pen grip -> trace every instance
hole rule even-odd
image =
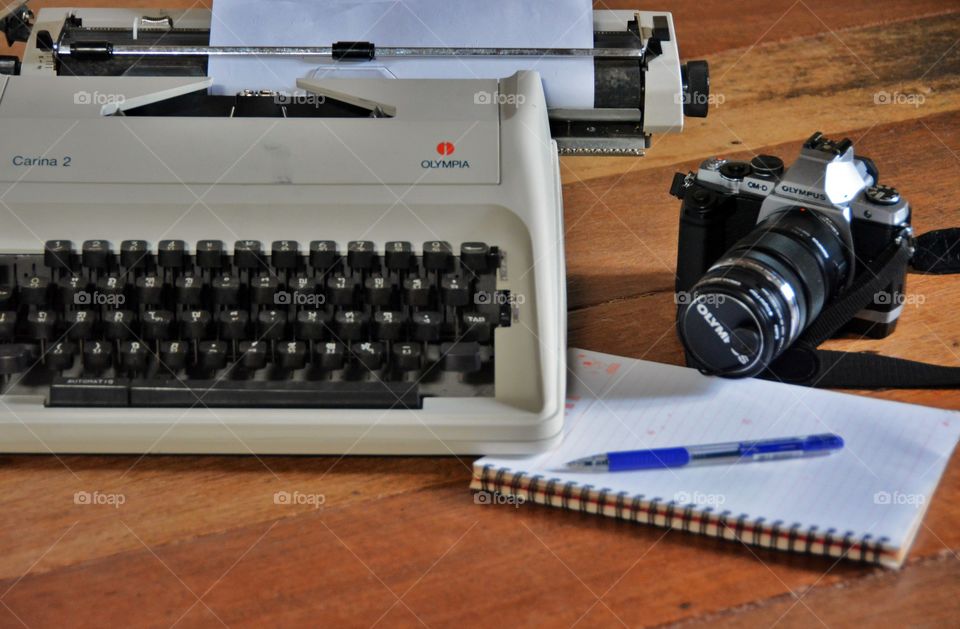
[[[608,462],[608,470],[612,472],[619,471],[666,468],[682,466],[688,464],[690,460],[690,455],[686,448],[678,447],[636,451],[612,452],[607,454]]]

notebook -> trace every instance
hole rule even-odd
[[[539,455],[483,457],[475,463],[471,488],[549,505],[733,540],[769,548],[858,560],[897,568],[903,563],[960,433],[960,415],[953,412],[753,379],[735,380],[706,377],[695,370],[574,349],[568,355],[569,378],[564,437],[556,449]],[[795,436],[830,432],[841,435],[846,447],[826,457],[616,473],[567,472],[565,461],[602,452]]]

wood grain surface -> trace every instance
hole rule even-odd
[[[955,454],[930,507],[905,569],[895,572],[827,559],[787,555],[732,543],[528,505],[480,506],[467,490],[472,457],[194,457],[0,456],[0,627],[383,626],[652,626],[672,623],[719,626],[957,626],[960,622],[960,461]],[[714,154],[737,157],[776,152],[789,163],[812,131],[848,136],[912,202],[918,232],[960,224],[960,2],[929,0],[746,0],[735,3],[683,0],[639,6],[673,10],[683,54],[710,61],[715,102],[706,120],[690,120],[682,134],[658,136],[645,159],[563,158],[571,345],[674,364],[683,362],[672,327],[679,202],[666,193],[673,175]],[[960,366],[960,277],[910,276],[908,304],[896,333],[883,341],[834,340],[829,347],[869,351]],[[960,409],[959,391],[877,391],[863,394],[947,408]],[[121,495],[119,506],[74,504],[78,490]],[[274,492],[300,492],[307,504],[276,505]],[[637,8],[635,2],[609,2],[596,8]],[[72,2],[72,6],[99,6],[103,2]],[[122,2],[131,6],[154,6],[154,2]]]

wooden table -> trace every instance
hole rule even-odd
[[[957,625],[960,614],[960,459],[953,457],[906,566],[901,572],[754,549],[742,545],[535,506],[477,506],[467,488],[473,458],[340,458],[0,456],[0,626],[90,626],[310,625],[331,626],[634,626],[681,622],[735,626]],[[747,158],[763,150],[794,160],[802,140],[815,130],[849,137],[913,203],[918,232],[960,223],[960,3],[939,1],[848,0],[747,0],[737,3],[682,0],[657,4],[673,11],[684,56],[709,59],[716,102],[707,120],[690,119],[683,134],[659,136],[644,159],[563,159],[571,339],[575,346],[669,363],[681,363],[681,350],[672,330],[678,201],[666,194],[672,175],[715,153]],[[884,341],[835,341],[832,346],[960,365],[960,278],[911,276],[907,290],[919,299],[905,309],[898,332]],[[950,408],[960,408],[959,391],[883,391],[868,395]],[[120,507],[75,505],[73,493],[93,490],[125,496]],[[323,505],[276,506],[272,497],[277,490],[324,495]]]

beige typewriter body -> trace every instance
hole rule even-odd
[[[680,131],[685,115],[706,115],[701,106],[709,87],[706,64],[681,66],[671,15],[663,12],[594,11],[594,47],[643,50],[635,65],[610,59],[596,65],[594,109],[549,108],[538,73],[524,70],[504,79],[300,79],[290,92],[308,99],[327,99],[363,111],[361,116],[241,115],[245,94],[237,96],[228,112],[178,108],[183,103],[211,102],[205,65],[168,59],[148,69],[97,58],[74,73],[72,54],[104,38],[107,46],[172,40],[201,47],[207,44],[212,13],[204,8],[185,11],[45,8],[38,13],[17,76],[0,76],[0,280],[15,283],[6,314],[28,316],[27,332],[3,337],[0,366],[4,381],[0,400],[0,452],[343,454],[509,454],[542,451],[560,439],[565,395],[566,305],[559,153],[570,155],[642,155],[654,133]],[[39,316],[36,302],[20,300],[25,286],[57,264],[37,255],[49,242],[109,241],[115,253],[121,241],[140,239],[156,255],[160,240],[222,241],[229,257],[237,241],[337,241],[372,241],[385,259],[384,242],[409,241],[420,257],[424,242],[447,241],[454,251],[478,242],[498,247],[497,267],[484,269],[483,285],[509,297],[482,355],[483,387],[459,366],[443,373],[457,378],[450,387],[426,390],[414,408],[385,408],[381,389],[378,408],[335,409],[313,397],[269,408],[278,398],[258,399],[261,389],[243,391],[247,406],[235,403],[233,388],[209,407],[200,399],[172,406],[133,403],[135,371],[128,371],[127,406],[99,407],[54,399],[50,376],[80,380],[78,388],[112,386],[117,373],[57,370],[55,361],[36,360],[47,376],[33,378],[19,361],[56,337],[33,335],[29,316]],[[165,307],[183,314],[192,306],[167,298]],[[85,266],[86,282],[107,269]],[[377,406],[362,395],[353,395],[364,406]],[[73,314],[86,307],[69,305],[59,304]],[[65,275],[50,276],[58,290]],[[360,374],[377,385],[377,374]],[[411,311],[422,305],[404,298]]]
[[[559,437],[563,413],[566,308],[561,195],[556,146],[550,137],[540,79],[535,72],[522,72],[503,80],[332,80],[298,85],[309,93],[344,95],[390,105],[394,117],[374,119],[301,119],[125,117],[117,111],[208,87],[209,78],[31,76],[25,69],[24,76],[0,78],[0,183],[4,214],[0,248],[5,253],[37,252],[46,239],[147,239],[155,246],[160,239],[256,240],[327,238],[343,243],[351,239],[424,241],[443,238],[453,244],[481,240],[498,244],[505,254],[497,285],[519,297],[511,326],[495,329],[495,397],[426,398],[420,410],[366,410],[205,408],[201,402],[192,408],[45,408],[43,393],[17,382],[0,399],[0,451],[13,452],[380,454],[518,453],[544,449]],[[480,91],[506,98],[478,98]]]

